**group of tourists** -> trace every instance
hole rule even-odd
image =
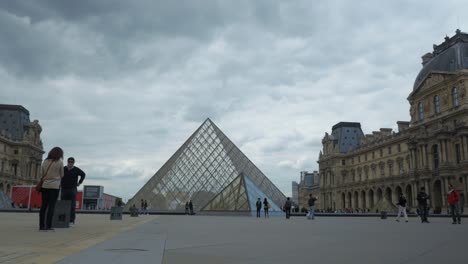
[[[450,213],[453,221],[452,224],[461,224],[461,211],[459,201],[460,203],[460,196],[457,190],[455,190],[452,184],[449,184],[449,190],[447,196],[447,201],[449,205],[450,209]],[[417,196],[418,206],[417,212],[421,219],[421,223],[429,223],[428,218],[429,207],[428,201],[430,197],[425,191],[425,187],[421,187],[420,191]],[[397,203],[398,207],[398,212],[396,221],[399,222],[400,220],[400,216],[403,215],[405,219],[405,222],[408,222],[408,218],[406,210],[406,205],[407,201],[405,195],[401,194]]]
[[[147,200],[145,200],[141,199],[140,204],[140,213],[141,215],[145,214],[148,215],[148,205]]]
[[[261,198],[258,198],[257,202],[256,203],[257,214],[256,216],[257,218],[261,217],[261,210],[263,205],[264,211],[264,216],[265,218],[269,217],[269,210],[271,207],[270,203],[268,201],[265,197],[262,204]]]
[[[193,205],[192,200],[188,201],[187,201],[185,205],[185,214],[188,215],[194,215]]]
[[[70,224],[75,224],[75,213],[77,188],[83,181],[85,177],[85,173],[79,168],[74,166],[75,160],[73,157],[68,157],[66,166],[63,165],[63,150],[59,147],[54,147],[49,152],[47,157],[43,162],[41,168],[41,183],[37,188],[42,192],[42,204],[39,215],[39,231],[47,231],[54,230],[52,226],[52,221],[54,214],[55,206],[60,192],[61,194],[61,200],[67,200],[71,201],[70,216]]]

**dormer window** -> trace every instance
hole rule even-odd
[[[434,110],[435,114],[440,113],[440,100],[438,95],[437,94],[434,98]]]
[[[456,87],[455,86],[452,90],[452,97],[453,103],[453,107],[457,107],[459,106],[458,93],[458,88]]]
[[[418,105],[418,116],[420,121],[424,119],[424,111],[422,102],[421,101]]]

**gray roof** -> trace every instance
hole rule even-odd
[[[454,72],[463,69],[468,69],[468,34],[457,30],[455,35],[452,38],[446,37],[444,42],[439,45],[434,45],[434,50],[432,53],[433,58],[428,61],[423,67],[417,77],[414,84],[413,91],[415,91],[421,83],[430,72],[435,71]]]

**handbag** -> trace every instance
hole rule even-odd
[[[41,192],[42,191],[42,187],[44,180],[45,176],[46,177],[49,170],[51,166],[53,161],[52,161],[47,168],[46,172],[45,173],[41,178],[39,182],[36,184],[35,189],[37,192]]]

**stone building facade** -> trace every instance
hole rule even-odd
[[[400,193],[404,194],[408,201],[408,207],[414,209],[417,204],[416,197],[421,187],[425,187],[426,192],[431,196],[430,203],[432,209],[435,213],[446,212],[448,207],[446,197],[450,182],[462,193],[462,204],[466,210],[467,206],[466,196],[468,192],[468,102],[466,94],[468,86],[468,34],[457,30],[455,36],[446,38],[442,44],[434,46],[434,51],[423,56],[423,68],[417,77],[412,91],[407,98],[410,105],[410,122],[397,121],[398,131],[387,128],[360,136],[358,130],[355,138],[357,145],[340,135],[345,130],[353,129],[360,130],[360,123],[343,123],[335,125],[331,135],[326,133],[322,141],[323,148],[319,155],[319,168],[321,179],[321,188],[320,195],[322,208],[335,210],[356,209],[378,210],[377,203],[383,199],[395,204]]]
[[[29,115],[29,111],[23,107],[18,105],[8,105],[0,104],[0,190],[9,195],[13,185],[27,185],[36,184],[40,176],[40,168],[44,151],[40,136],[42,129],[37,120],[30,122]]]

